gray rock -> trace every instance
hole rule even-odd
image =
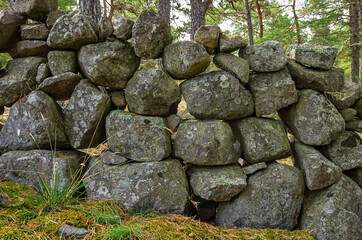
[[[99,36],[101,41],[102,39],[104,41],[111,36],[113,32],[113,28],[112,21],[110,18],[103,16],[102,16],[98,24],[99,32]]]
[[[75,51],[50,51],[47,56],[48,58],[48,62],[52,75],[57,75],[68,72],[77,73],[77,55]]]
[[[356,168],[358,169],[353,169],[349,171],[348,171],[344,173],[354,181],[362,188],[362,168]]]
[[[230,53],[235,51],[241,49],[245,48],[248,44],[242,37],[237,35],[229,36],[228,36],[224,34],[220,34],[219,43],[219,51],[224,52],[228,52]]]
[[[74,89],[79,82],[82,78],[81,75],[69,72],[65,73],[62,73],[62,74],[47,78],[39,85],[38,89],[43,91],[49,95],[53,98],[58,101],[64,100],[68,100],[71,96]]]
[[[285,69],[277,72],[267,73],[256,73],[251,75],[248,85],[254,99],[255,109],[255,113],[257,117],[264,115],[268,115],[273,113],[294,103],[298,100],[297,92],[295,84],[290,75],[288,71]]]
[[[213,25],[203,25],[195,32],[194,39],[194,40],[204,46],[206,49],[210,54],[214,52],[214,49],[218,47],[219,37],[220,33],[220,29],[219,26]]]
[[[347,122],[346,123],[346,129],[354,131],[361,133],[362,133],[362,119],[357,119]]]
[[[10,54],[12,58],[28,57],[33,56],[47,57],[47,55],[51,49],[48,47],[46,41],[34,40],[23,40],[25,41],[20,41],[13,44],[9,50],[9,54]]]
[[[189,178],[190,185],[195,195],[205,200],[211,201],[215,201],[219,202],[228,201],[233,197],[240,193],[244,188],[245,190],[247,184],[246,180],[247,176],[243,172],[239,166],[235,164],[231,165],[214,167],[208,166],[193,166],[189,169],[187,173]]]
[[[37,71],[36,80],[36,84],[39,85],[47,78],[51,76],[51,73],[49,68],[47,64],[45,63],[41,63],[38,68]]]
[[[28,18],[41,21],[45,21],[48,13],[57,9],[58,7],[58,0],[16,0],[14,4],[14,11]]]
[[[112,19],[113,28],[114,30],[114,34],[118,39],[126,41],[132,37],[132,29],[135,22],[132,20],[125,18],[119,14],[115,14]]]
[[[90,44],[82,47],[78,54],[78,60],[81,71],[85,76],[97,85],[111,88],[112,89],[124,89],[129,79],[134,75],[140,64],[140,59],[136,56],[133,48],[127,42],[115,41],[113,42],[106,42],[95,44]]]
[[[237,120],[231,124],[233,129],[241,144],[243,151],[243,158],[250,163],[267,162],[288,157],[292,154],[284,124],[280,121],[274,119],[249,117],[244,119]]]
[[[150,11],[144,10],[138,17],[132,28],[132,33],[133,43],[136,55],[141,58],[147,59],[151,59],[158,58],[162,53],[165,47],[172,42],[172,38],[169,26],[167,24],[162,17]]]
[[[167,158],[171,153],[171,143],[170,134],[166,128],[165,120],[160,117],[153,117],[137,115],[119,110],[114,110],[107,116],[106,123],[106,130],[108,145],[112,152],[116,152],[129,159],[140,161],[158,161]]]
[[[2,208],[6,208],[9,207],[10,203],[11,203],[11,199],[4,193],[0,193],[0,211]]]
[[[105,140],[105,129],[104,127],[105,119],[111,109],[111,101],[109,96],[101,92],[97,87],[87,80],[84,79],[76,86],[70,98],[68,105],[63,111],[66,131],[70,142],[73,148],[80,149],[94,147],[101,143]]]
[[[340,110],[339,111],[339,112],[343,118],[346,122],[351,121],[353,121],[355,116],[357,115],[357,111],[353,108],[346,108],[348,109]]]
[[[78,50],[84,45],[91,43],[97,42],[98,38],[97,33],[98,31],[97,26],[93,19],[83,14],[78,10],[67,14],[66,14],[58,18],[51,30],[47,39],[47,43],[51,48],[68,50],[66,49]]]
[[[179,116],[175,114],[172,114],[165,119],[166,121],[166,125],[172,132],[176,132],[178,127],[182,120]]]
[[[123,91],[113,91],[108,95],[110,95],[112,103],[119,109],[122,110],[126,108],[127,102],[126,104],[125,92]]]
[[[129,111],[139,114],[158,116],[167,116],[177,112],[177,107],[181,99],[181,90],[177,83],[165,72],[160,69],[151,67],[153,68],[145,68],[138,70],[128,83],[125,90],[126,101],[128,105]]]
[[[334,140],[344,131],[345,125],[344,120],[335,107],[320,93],[314,90],[306,89],[298,92],[298,102],[279,111],[279,116],[283,121],[295,137],[301,142],[308,145],[326,145]]]
[[[142,212],[148,210],[154,211],[165,214],[167,213],[182,214],[187,212],[189,207],[188,192],[189,189],[187,179],[181,165],[178,160],[167,160],[158,162],[136,163],[132,163],[124,165],[113,166],[107,165],[93,158],[90,163],[93,168],[89,170],[87,176],[91,176],[89,182],[86,186],[88,196],[92,199],[99,200],[103,198],[112,198],[122,205],[130,212]]]
[[[343,170],[343,171],[362,167],[362,141],[358,134],[351,132],[347,131],[342,133],[339,137],[330,144],[322,148],[321,150],[327,158],[333,162]]]
[[[105,164],[112,165],[119,165],[124,164],[130,161],[128,159],[124,157],[119,155],[120,154],[114,153],[108,150],[103,152],[99,155],[100,160]]]
[[[302,173],[296,168],[284,164],[272,163],[264,170],[256,173],[248,177],[248,184],[245,190],[229,202],[220,203],[216,216],[215,221],[218,226],[229,227],[269,228],[276,229],[293,230],[296,225],[296,221],[303,201],[304,185],[304,181]]]
[[[241,154],[240,144],[236,139],[229,125],[223,121],[215,120],[189,120],[181,123],[178,129],[174,145],[174,156],[181,158],[186,162],[192,163],[198,165],[205,165],[209,166],[216,165],[224,165],[236,163]]]
[[[277,41],[267,41],[262,43],[244,48],[239,51],[239,56],[244,59],[248,61],[251,70],[258,72],[273,72],[282,70],[286,66],[287,60],[284,47]]]
[[[354,107],[354,110],[355,108],[357,112],[357,116],[360,118],[362,118],[362,96],[360,99],[356,101],[353,107]]]
[[[249,65],[247,61],[232,54],[228,53],[221,52],[217,54],[216,54],[214,58],[213,59],[214,64],[218,67],[225,71],[229,72],[239,79],[240,82],[244,85],[248,84],[249,78]]]
[[[305,177],[305,181],[307,186],[310,190],[317,190],[322,189],[335,183],[339,181],[342,176],[342,170],[326,158],[317,150],[311,146],[305,145],[299,142],[295,142],[293,145],[293,149],[295,162],[295,166],[299,168],[303,173]]]
[[[306,197],[300,219],[299,228],[302,230],[311,230],[314,237],[318,240],[330,240],[337,239],[342,240],[359,239],[362,234],[361,228],[362,222],[361,223],[362,211],[361,207],[362,203],[362,190],[357,184],[347,177],[343,176],[338,183],[334,184],[327,188],[317,193],[313,196]]]
[[[91,233],[87,230],[83,228],[78,228],[71,226],[67,224],[63,224],[59,229],[58,231],[58,235],[62,238],[69,239],[84,239],[86,236],[87,235]]]
[[[325,91],[334,92],[339,91],[342,89],[345,80],[344,71],[342,68],[334,68],[334,67],[329,70],[320,70],[306,67],[292,60],[288,59],[287,67],[292,77],[296,84],[297,88],[302,89],[312,89],[320,91]]]
[[[50,30],[47,28],[45,24],[41,23],[40,24],[36,24],[24,25],[21,26],[21,39],[24,40],[47,40]]]
[[[3,9],[1,9],[0,12],[0,52],[6,52],[10,46],[14,43],[14,39],[20,38],[19,29],[20,31],[20,25],[24,23],[27,19],[11,11]]]
[[[346,81],[344,84],[343,88],[338,92],[327,92],[325,93],[327,97],[333,104],[337,109],[341,110],[349,108],[351,106],[361,97],[362,93],[362,87],[360,83],[355,83],[350,81]]]
[[[264,162],[259,162],[261,163],[256,163],[242,168],[242,170],[246,175],[250,175],[255,173],[260,170],[267,168],[267,164]]]
[[[243,118],[252,114],[254,110],[254,102],[251,93],[246,90],[244,86],[240,84],[239,80],[229,73],[222,71],[217,71],[200,75],[183,82],[181,85],[182,94],[185,99],[189,110],[192,115],[198,118],[207,118],[227,120],[238,119]]]
[[[308,67],[315,68],[323,70],[330,70],[332,67],[336,57],[338,53],[338,49],[334,47],[318,45],[304,44],[291,44],[291,45],[288,51],[288,57],[303,65]]]
[[[61,10],[56,10],[54,11],[50,11],[52,12],[48,13],[47,17],[46,24],[49,30],[50,29],[51,29],[55,23],[57,19],[64,15],[69,14],[67,13],[71,13],[69,11]]]
[[[163,66],[168,73],[175,79],[188,79],[193,77],[196,75],[205,71],[210,64],[210,56],[202,45],[198,43],[189,41],[186,41],[173,44],[167,46],[164,51],[162,60]]]
[[[37,70],[40,64],[46,62],[46,58],[36,57],[29,57],[27,58],[22,58],[16,59],[9,61],[3,74],[0,73],[0,106],[5,106],[10,107],[14,103],[22,96],[26,95],[30,92],[32,87],[35,85],[36,81]]]

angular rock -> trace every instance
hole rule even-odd
[[[311,146],[305,145],[299,142],[295,142],[293,145],[293,149],[295,162],[295,166],[299,168],[303,173],[305,177],[305,181],[307,186],[310,190],[317,190],[322,189],[335,183],[339,181],[342,176],[342,170],[326,158],[317,150]]]
[[[125,96],[125,92],[123,91],[113,91],[108,95],[110,95],[112,103],[119,109],[121,110],[125,109],[127,104],[126,101]]]
[[[164,51],[162,60],[163,66],[168,73],[175,79],[188,79],[193,77],[196,75],[205,71],[210,64],[210,56],[202,45],[198,43],[189,41],[186,41],[173,44],[167,46]]]
[[[97,33],[97,26],[93,19],[83,14],[79,10],[66,14],[58,18],[51,30],[48,37],[47,42],[48,46],[52,48],[65,50],[69,49],[74,50],[78,50],[84,45],[91,43],[97,42],[98,38]]]
[[[91,233],[87,230],[83,228],[78,228],[71,226],[67,224],[63,224],[59,229],[58,231],[58,235],[62,238],[69,239],[84,239],[86,236],[87,235]]]
[[[322,153],[330,160],[340,167],[343,171],[362,167],[362,141],[358,134],[351,132],[347,131],[342,133],[339,137],[330,144],[322,148]]]
[[[0,106],[5,106],[10,107],[14,103],[22,96],[26,95],[30,92],[32,87],[35,85],[36,81],[37,70],[40,64],[46,62],[46,58],[36,57],[30,57],[26,58],[21,58],[12,60],[8,62],[5,72],[2,74],[0,74]]]
[[[217,53],[213,59],[214,64],[218,67],[225,71],[229,72],[239,79],[240,82],[244,85],[248,84],[249,78],[249,65],[247,61],[232,54],[228,53],[220,52],[221,53]]]
[[[174,114],[173,114],[169,116],[165,119],[166,121],[166,125],[172,132],[176,132],[178,127],[182,120],[178,115]]]
[[[244,59],[248,61],[251,70],[258,72],[273,72],[282,70],[286,66],[287,60],[284,47],[277,41],[267,41],[253,46],[249,46],[239,51],[239,56]]]
[[[16,0],[14,3],[14,11],[28,18],[41,21],[45,21],[48,13],[57,9],[58,7],[58,0]]]
[[[194,40],[204,46],[208,52],[209,54],[213,53],[215,48],[218,47],[219,37],[220,33],[220,29],[219,26],[213,25],[202,25],[196,32],[194,36]]]
[[[87,80],[83,79],[75,88],[67,106],[63,111],[66,131],[70,142],[73,148],[78,149],[95,147],[105,140],[105,119],[111,109],[111,101],[109,96],[103,93],[93,84]]]
[[[243,172],[239,166],[235,164],[231,165],[223,166],[212,167],[198,166],[192,166],[188,171],[189,182],[194,194],[199,197],[205,200],[218,202],[229,201],[233,197],[240,193],[244,188],[245,190],[247,184],[246,180],[247,176]]]
[[[204,165],[208,166],[217,165],[224,165],[236,163],[241,154],[240,144],[236,139],[229,125],[223,121],[213,120],[189,120],[181,123],[179,126],[174,144],[174,156],[181,158],[186,162],[198,165]]]
[[[334,47],[318,45],[304,44],[291,44],[291,45],[288,51],[288,57],[303,65],[308,67],[315,68],[323,70],[330,70],[334,63],[336,57],[338,53],[338,49]]]
[[[127,163],[129,161],[128,159],[124,157],[119,155],[120,154],[114,153],[108,150],[103,152],[99,155],[100,160],[105,164],[112,165],[118,165]]]
[[[62,73],[62,74],[47,78],[39,85],[38,89],[43,91],[49,95],[53,98],[58,101],[64,100],[68,100],[71,96],[74,89],[79,82],[82,78],[81,75],[69,72],[65,73]]]
[[[114,34],[118,39],[126,41],[132,37],[132,29],[135,22],[132,20],[125,18],[119,14],[117,14],[113,16],[112,21],[114,32]]]
[[[160,117],[151,117],[138,115],[122,111],[123,110],[114,110],[107,116],[106,123],[106,130],[108,145],[112,152],[116,152],[129,159],[140,161],[158,161],[167,158],[171,153],[171,143],[170,134],[166,128],[165,120]]]
[[[303,201],[304,185],[304,181],[302,173],[296,168],[285,164],[271,163],[266,170],[262,170],[248,177],[248,184],[245,190],[229,202],[220,203],[216,216],[215,221],[218,226],[228,227],[270,228],[275,229],[294,230],[297,218]]]
[[[326,92],[326,95],[329,100],[334,104],[337,109],[341,110],[349,108],[351,106],[361,97],[362,93],[362,87],[360,83],[355,83],[350,81],[346,81],[344,84],[343,88],[338,92]]]
[[[11,203],[11,199],[5,194],[4,193],[0,193],[0,211],[3,208],[7,208],[10,204]]]
[[[236,120],[232,125],[233,129],[241,144],[243,151],[243,158],[249,163],[267,162],[288,157],[292,154],[284,124],[280,121],[274,119],[249,117],[241,120]]]
[[[45,24],[42,23],[40,24],[22,25],[21,28],[21,39],[24,40],[47,40],[50,30],[47,28]]]
[[[248,44],[241,36],[235,35],[231,36],[227,36],[223,34],[220,34],[219,43],[219,51],[222,52],[226,52],[230,53],[235,51],[241,49],[245,48]]]
[[[134,24],[132,28],[132,33],[133,43],[136,55],[141,58],[148,59],[153,59],[159,57],[162,53],[165,47],[172,42],[172,38],[169,26],[167,24],[162,17],[150,11],[144,10],[139,16]]]
[[[355,116],[357,115],[357,111],[353,108],[346,108],[348,109],[340,110],[339,111],[339,112],[343,118],[346,122],[351,121],[353,121]]]
[[[361,204],[362,206],[362,190],[357,184],[347,177],[343,176],[338,183],[334,184],[329,187],[324,189],[313,196],[304,198],[306,199],[304,204],[300,219],[299,227],[302,231],[307,229],[312,231],[312,235],[318,240],[326,239],[327,240],[338,239],[342,240],[359,239],[362,234],[361,227],[362,223],[361,219],[362,215]]]
[[[17,42],[14,45],[13,44],[9,50],[9,54],[10,54],[12,58],[28,57],[32,56],[47,57],[47,55],[51,49],[48,47],[46,41],[34,40],[26,40]]]
[[[78,54],[78,60],[81,71],[85,76],[97,85],[111,88],[112,89],[124,89],[129,79],[134,75],[140,64],[140,59],[136,56],[133,48],[128,43],[120,41],[115,41],[113,42],[106,42],[95,44],[90,44],[82,47]]]
[[[77,73],[77,55],[75,51],[50,51],[47,56],[48,57],[48,61],[49,67],[53,76],[68,72]]]
[[[227,120],[238,119],[243,118],[252,114],[254,110],[254,102],[251,93],[245,89],[245,87],[239,83],[239,80],[229,73],[224,71],[216,71],[214,72],[206,73],[183,82],[181,85],[182,94],[185,99],[188,108],[191,114],[197,118],[207,118]]]
[[[306,89],[298,92],[298,102],[280,110],[279,115],[283,121],[295,137],[301,142],[308,145],[326,145],[334,140],[344,131],[345,125],[344,120],[335,107],[320,93],[314,90]]]
[[[362,119],[357,119],[347,122],[346,123],[346,129],[354,131],[361,133],[362,133]]]
[[[362,168],[356,168],[358,169],[353,169],[349,171],[348,171],[344,173],[354,181],[362,188]]]
[[[248,85],[254,99],[255,109],[255,113],[257,117],[264,115],[268,115],[273,113],[294,103],[298,100],[297,92],[294,81],[292,79],[288,71],[285,69],[277,72],[267,73],[256,73],[251,75]]]
[[[47,64],[45,63],[41,63],[38,68],[36,78],[36,84],[39,85],[47,78],[51,76],[51,73],[49,68]]]
[[[111,19],[107,17],[102,16],[98,24],[99,31],[99,35],[100,39],[104,41],[111,36],[113,32],[113,28]]]
[[[165,72],[160,69],[151,67],[153,68],[145,68],[138,70],[128,83],[125,90],[126,101],[128,105],[129,111],[139,114],[157,116],[167,116],[177,112],[177,107],[181,99],[181,90],[177,83]]]
[[[86,186],[87,194],[92,199],[99,200],[103,198],[112,198],[122,205],[130,212],[140,212],[148,210],[154,211],[165,214],[167,213],[182,214],[187,212],[189,207],[188,192],[188,182],[181,165],[178,160],[167,160],[158,162],[136,163],[130,163],[125,165],[111,166],[98,161],[93,158],[90,163],[93,168],[88,172],[89,182]],[[96,173],[102,172],[101,175]]]
[[[20,25],[26,21],[26,18],[25,18],[21,16],[20,15],[8,10],[3,9],[1,10],[0,11],[0,52],[2,52],[7,51],[9,47],[13,44],[14,40],[21,36],[19,36]]]
[[[51,29],[55,23],[57,19],[64,15],[68,14],[69,13],[71,12],[64,10],[56,10],[54,11],[50,11],[52,12],[48,13],[47,17],[46,24],[49,30],[50,29]]]
[[[362,96],[360,99],[356,101],[353,107],[354,107],[354,110],[355,108],[357,112],[357,116],[360,118],[362,118]]]
[[[265,162],[259,162],[261,163],[256,163],[242,168],[242,170],[246,175],[250,175],[260,170],[267,168],[267,166]]]

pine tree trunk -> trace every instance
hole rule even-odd
[[[292,10],[293,10],[294,19],[296,27],[297,38],[298,44],[301,44],[301,35],[300,30],[299,19],[297,15],[295,7],[296,5],[296,0],[293,0]]]
[[[191,6],[191,34],[190,36],[191,40],[194,40],[194,36],[196,32],[201,26],[205,24],[205,18],[206,12],[208,8],[212,2],[212,0],[204,0],[206,1],[200,0],[190,0]]]
[[[170,0],[159,0],[158,5],[158,13],[166,22],[169,27],[170,27],[170,20],[171,4]]]
[[[249,38],[249,45],[254,45],[253,38],[253,29],[251,19],[250,10],[248,0],[244,0],[245,7],[246,13],[247,22]]]
[[[351,58],[352,58],[351,69],[351,81],[356,82],[358,82],[358,78],[355,77],[359,77],[359,69],[360,65],[359,60],[360,55],[359,38],[359,4],[357,3],[350,3],[349,5],[350,19],[350,43],[352,51]]]
[[[93,18],[96,21],[97,25],[99,21],[101,16],[101,12],[100,1],[98,0],[79,0],[79,6],[81,11],[87,15]]]
[[[257,11],[259,23],[259,38],[262,38],[263,36],[263,28],[264,30],[263,21],[262,12],[260,6],[259,1],[255,1],[255,3]]]

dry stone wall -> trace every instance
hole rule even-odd
[[[65,183],[80,167],[86,176],[86,195],[92,199],[113,198],[131,212],[151,210],[163,213],[189,214],[194,209],[202,220],[211,221],[222,227],[240,227],[294,229],[311,229],[316,239],[357,239],[361,238],[362,212],[362,143],[361,139],[362,119],[362,89],[359,83],[345,82],[343,70],[333,67],[337,52],[337,48],[304,44],[291,45],[287,53],[278,41],[267,41],[250,47],[240,36],[227,36],[216,26],[202,26],[195,35],[195,41],[172,43],[170,31],[163,19],[154,13],[145,10],[135,22],[117,15],[111,20],[103,17],[98,24],[79,11],[69,12],[56,10],[56,0],[40,1],[16,1],[15,12],[0,10],[0,51],[9,53],[15,58],[0,70],[0,108],[11,107],[8,119],[0,133],[0,177],[31,185],[36,176],[30,169],[44,173],[56,169]],[[97,146],[105,141],[109,147],[98,156],[89,157],[78,150]],[[142,59],[162,59],[162,67],[140,67]],[[292,156],[294,166],[276,162]],[[187,110],[177,112],[177,107],[186,103]],[[209,71],[212,61],[219,70]],[[32,19],[31,24],[26,24],[26,18]]]

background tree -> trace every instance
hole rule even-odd
[[[250,9],[249,5],[248,0],[244,0],[246,15],[248,29],[249,39],[249,45],[254,45],[253,36],[253,29],[251,20]]]
[[[98,0],[79,0],[79,7],[82,12],[93,18],[96,22],[97,23],[99,22],[101,15],[101,10],[100,1]]]
[[[190,39],[193,40],[194,40],[194,36],[199,27],[205,24],[205,17],[207,10],[212,3],[212,0],[190,0],[191,6],[191,32]]]

